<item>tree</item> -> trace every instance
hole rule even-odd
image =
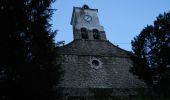
[[[54,87],[59,80],[60,74],[60,69],[58,65],[56,65],[56,60],[57,54],[54,41],[54,37],[56,32],[51,30],[51,25],[49,21],[54,10],[49,6],[56,0],[0,0],[0,17],[1,27],[0,34],[1,32],[0,41],[1,48],[0,51],[0,93],[0,100],[12,100],[19,99],[26,100],[51,99],[54,97]]]
[[[154,25],[150,25],[144,28],[139,35],[134,38],[134,40],[132,40],[132,48],[134,56],[133,55],[134,59],[138,59],[139,60],[135,60],[134,65],[135,65],[131,70],[132,72],[137,74],[139,76],[143,78],[141,79],[147,80],[147,79],[151,80],[152,76],[155,75],[160,75],[168,68],[166,67],[170,65],[170,12],[167,13],[161,14],[160,14],[154,22]]]
[[[165,72],[161,74],[161,78],[158,84],[155,86],[157,91],[158,91],[158,93],[165,96],[169,98],[170,96],[169,94],[170,90],[170,84],[169,86],[170,82],[170,70],[166,70]]]
[[[151,79],[151,75],[148,61],[146,60],[148,60],[146,55],[148,55],[147,46],[151,43],[148,41],[146,42],[145,40],[151,37],[153,32],[152,33],[153,29],[153,26],[148,26],[144,28],[139,35],[140,36],[135,37],[134,40],[130,43],[132,43],[132,47],[133,53],[132,52],[131,56],[134,62],[134,67],[132,67],[130,71],[134,74],[139,76],[139,78],[144,80],[147,84],[151,84],[152,83]]]

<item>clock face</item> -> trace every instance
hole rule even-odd
[[[85,15],[84,18],[85,21],[90,22],[92,19],[93,18],[89,15]]]

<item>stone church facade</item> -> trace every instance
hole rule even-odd
[[[70,43],[66,45],[59,47],[59,52],[61,55],[62,59],[60,59],[60,63],[62,68],[64,72],[64,75],[60,83],[57,87],[61,89],[62,90],[62,94],[68,96],[88,96],[92,95],[89,90],[90,89],[101,88],[109,89],[113,89],[114,93],[111,94],[115,95],[121,95],[122,91],[127,90],[127,94],[129,94],[133,92],[132,90],[134,90],[138,88],[144,88],[147,86],[135,76],[130,73],[129,70],[133,65],[133,61],[131,59],[129,55],[129,52],[122,49],[114,45],[110,42],[107,40],[105,31],[104,30],[103,26],[100,25],[99,19],[97,13],[98,13],[98,9],[93,9],[89,8],[86,4],[82,7],[74,7],[73,10],[71,21],[71,25],[73,26],[73,34],[74,40]]]

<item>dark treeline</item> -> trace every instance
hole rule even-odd
[[[166,96],[168,92],[169,94],[170,88],[170,44],[170,10],[169,12],[162,14],[159,15],[154,22],[154,24],[152,25],[147,25],[141,32],[141,33],[132,40],[132,46],[134,63],[135,67],[134,67],[130,70],[135,74],[139,76],[139,78],[140,78],[146,81],[149,85],[149,86],[153,86],[154,88],[160,92],[164,93]]]
[[[59,80],[60,75],[60,71],[59,67],[56,63],[56,59],[57,55],[55,46],[54,39],[56,32],[51,30],[51,25],[49,22],[54,10],[51,9],[51,4],[56,0],[0,0],[0,58],[0,100],[51,100],[55,98],[55,93],[56,91],[54,87]]]

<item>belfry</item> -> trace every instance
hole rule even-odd
[[[84,5],[81,7],[75,7],[74,6],[71,20],[71,24],[73,29],[73,34],[74,40],[68,44],[63,46],[59,47],[59,54],[60,52],[62,58],[59,63],[60,63],[62,68],[64,71],[63,81],[62,79],[57,87],[61,89],[62,90],[62,94],[71,97],[79,97],[84,96],[88,97],[93,95],[93,93],[91,93],[90,89],[96,89],[100,88],[105,89],[112,89],[112,94],[114,95],[118,95],[122,93],[122,92],[126,92],[127,93],[123,93],[128,95],[130,94],[138,88],[142,88],[146,87],[145,83],[141,81],[136,77],[129,72],[129,69],[133,66],[133,62],[129,56],[129,52],[118,47],[114,45],[110,42],[107,40],[105,30],[104,32],[104,27],[100,24],[98,14],[98,9],[91,9],[88,5]]]

